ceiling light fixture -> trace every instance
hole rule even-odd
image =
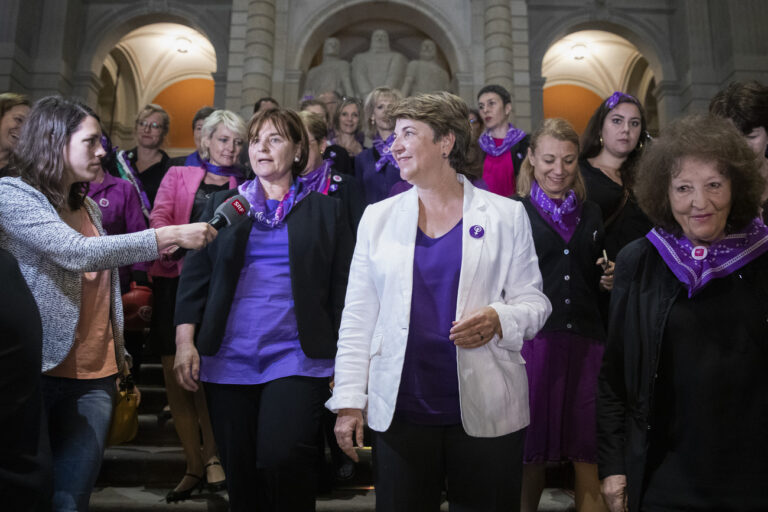
[[[191,48],[192,44],[191,40],[184,36],[180,36],[175,39],[176,47],[176,51],[180,53],[185,54],[189,52]]]
[[[571,47],[571,55],[573,59],[578,61],[583,59],[587,56],[588,50],[586,45],[582,43],[577,43]]]

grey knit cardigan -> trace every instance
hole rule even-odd
[[[153,260],[158,257],[158,247],[154,229],[123,235],[106,236],[101,225],[101,211],[91,199],[86,199],[85,206],[91,220],[102,237],[86,237],[70,227],[62,220],[53,206],[41,192],[17,178],[0,178],[0,246],[15,255],[22,273],[35,299],[41,315],[43,330],[43,351],[42,372],[47,371],[57,366],[66,358],[74,343],[76,327],[79,321],[82,285],[82,273],[111,269],[111,317],[117,366],[122,372],[125,360],[123,332],[123,312],[117,267],[143,261]],[[14,293],[14,291],[0,288],[0,293]]]

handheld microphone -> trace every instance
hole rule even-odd
[[[217,231],[225,227],[241,222],[247,218],[247,214],[250,209],[250,205],[246,198],[242,195],[238,194],[229,198],[216,208],[214,215],[208,222]],[[175,261],[180,259],[186,254],[187,250],[182,248],[178,248],[170,254],[170,259]]]

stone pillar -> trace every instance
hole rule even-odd
[[[514,96],[513,55],[513,45],[511,15],[509,0],[486,0],[484,18],[485,24],[484,28],[485,40],[485,84],[497,84],[506,88]]]
[[[242,86],[242,112],[252,111],[253,104],[261,97],[271,95],[272,91],[273,58],[274,52],[275,28],[275,0],[250,0],[247,13],[247,27],[245,37],[245,56],[243,65]]]
[[[514,90],[511,90],[513,101],[512,119],[515,126],[529,132],[533,129],[532,116],[532,105],[529,38],[528,25],[528,13],[526,0],[510,0],[510,16],[512,47],[512,67]]]
[[[678,117],[683,114],[692,112],[684,112],[681,106],[681,95],[679,90],[679,86],[676,82],[664,80],[658,83],[652,93],[657,98],[657,105],[659,122],[659,126],[662,128],[667,125],[670,121]]]

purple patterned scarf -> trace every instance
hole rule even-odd
[[[201,166],[205,171],[216,175],[223,176],[240,178],[242,179],[244,174],[243,169],[237,165],[229,166],[218,166],[205,159],[201,159]]]
[[[526,133],[522,130],[516,128],[510,122],[508,130],[500,146],[497,146],[489,131],[485,131],[478,139],[478,142],[481,148],[485,153],[496,157],[508,151],[516,144],[526,136]]]
[[[381,172],[388,163],[398,169],[400,169],[395,159],[390,150],[390,149],[395,137],[394,132],[384,141],[378,133],[378,131],[372,140],[373,146],[380,157],[375,164],[375,168],[376,172]]]
[[[768,227],[756,218],[741,232],[730,234],[707,247],[695,245],[683,235],[678,237],[658,227],[654,228],[645,236],[656,248],[664,261],[677,278],[688,288],[689,299],[713,279],[726,276],[746,265],[768,251]]]
[[[150,214],[152,207],[138,174],[131,161],[133,154],[132,152],[118,151],[116,155],[117,167],[121,178],[126,180],[131,183],[139,196],[141,209],[145,217],[149,219]]]
[[[639,106],[640,102],[635,97],[628,94],[623,93],[619,91],[615,91],[606,101],[605,104],[609,111],[617,106],[621,98],[625,98],[635,104]]]
[[[582,209],[582,204],[578,199],[575,193],[571,188],[567,194],[565,199],[552,199],[541,189],[536,180],[532,180],[530,197],[532,203],[545,221],[568,243],[574,233],[579,222]]]
[[[321,165],[316,169],[298,178],[304,185],[306,189],[327,195],[330,186],[331,176],[331,168],[334,162],[330,159],[325,159]]]
[[[255,221],[269,228],[274,228],[280,225],[293,207],[311,192],[300,180],[295,180],[286,194],[279,203],[273,214],[269,215],[267,211],[266,197],[262,186],[257,177],[245,182],[238,187],[238,191],[247,199],[251,207],[248,214]]]

